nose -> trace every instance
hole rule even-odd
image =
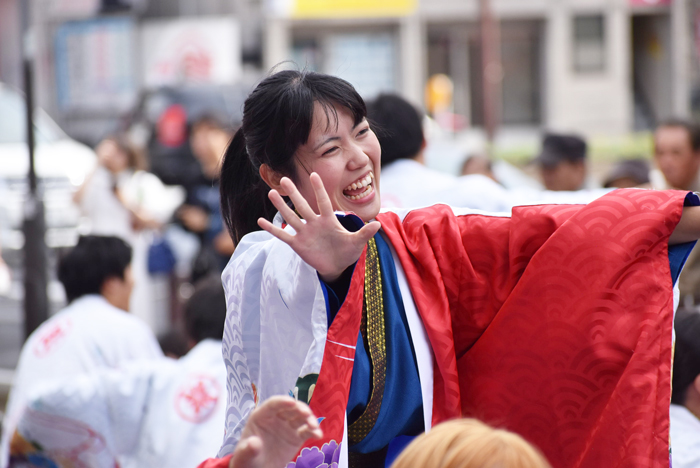
[[[353,170],[360,169],[368,165],[369,160],[369,156],[366,154],[361,146],[357,144],[353,144],[349,150],[347,165],[348,169]]]
[[[660,169],[664,170],[668,170],[673,166],[673,162],[672,158],[668,153],[664,152],[660,152],[655,155],[656,162]]]

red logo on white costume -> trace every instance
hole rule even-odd
[[[195,423],[200,423],[206,420],[213,412],[217,405],[220,394],[221,394],[219,384],[214,378],[204,375],[190,376],[187,381],[179,388],[175,400],[175,408],[179,416],[188,421]]]
[[[66,319],[60,320],[41,331],[34,346],[34,352],[37,357],[44,357],[51,353],[59,343],[61,343],[68,334],[72,328],[72,322],[67,317]]]

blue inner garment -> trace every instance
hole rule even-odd
[[[424,421],[421,389],[414,349],[399,287],[394,262],[390,248],[381,235],[377,234],[375,238],[378,250],[383,289],[387,361],[385,388],[381,408],[375,426],[362,441],[348,447],[351,452],[369,453],[385,449],[397,436],[416,436],[424,431]],[[349,425],[357,420],[364,411],[369,401],[372,387],[372,371],[370,358],[362,334],[358,333],[358,337],[347,411]],[[347,289],[330,287],[322,282],[327,302],[329,326],[343,302]],[[401,438],[401,446],[404,446],[405,438]]]

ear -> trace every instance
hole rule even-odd
[[[100,287],[100,294],[103,296],[107,295],[113,289],[114,277],[109,276],[111,277],[109,277],[105,279]]]
[[[266,164],[262,164],[259,169],[260,176],[270,188],[276,190],[283,196],[287,196],[287,194],[281,186],[280,181],[283,175],[273,170]]]

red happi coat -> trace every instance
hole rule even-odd
[[[473,214],[456,216],[451,208],[441,205],[409,212],[403,219],[391,212],[377,216],[402,266],[434,355],[433,424],[466,415],[517,432],[542,450],[554,468],[669,467],[669,409],[671,382],[673,295],[668,255],[668,239],[680,219],[686,192],[618,190],[588,205],[545,205],[513,208],[512,218]],[[307,447],[319,447],[333,440],[341,442],[351,378],[353,350],[343,344],[355,344],[361,318],[364,270],[364,253],[358,262],[346,299],[328,331],[322,367],[310,405],[316,416],[323,415],[324,440],[307,442]]]

